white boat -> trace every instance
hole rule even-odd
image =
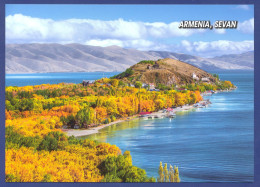
[[[176,116],[176,114],[172,111],[168,113],[167,116],[169,118],[175,118]]]

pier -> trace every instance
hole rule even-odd
[[[174,118],[176,114],[176,112],[185,111],[187,111],[194,108],[203,108],[208,106],[208,105],[212,103],[208,100],[204,100],[192,105],[186,105],[175,108],[170,108],[170,110],[168,109],[160,110],[157,112],[149,113],[151,112],[144,112],[140,113],[139,117],[142,119],[148,119],[163,118],[167,117],[170,118]]]

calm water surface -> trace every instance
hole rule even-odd
[[[21,74],[6,74],[6,79],[5,77],[6,85],[7,86],[25,86],[30,85],[51,84],[57,84],[62,82],[71,83],[82,83],[83,80],[94,80],[99,79],[105,77],[110,77],[114,75],[118,74],[118,72],[78,72],[76,73],[41,73]]]
[[[178,165],[182,182],[252,182],[254,175],[254,102],[254,77],[252,72],[232,72],[219,74],[222,80],[229,80],[239,87],[236,91],[220,93],[208,97],[212,103],[208,108],[196,109],[186,112],[180,112],[175,119],[135,120],[118,124],[102,129],[99,134],[92,135],[86,137],[88,138],[117,145],[122,151],[129,150],[133,158],[133,164],[146,170],[148,175],[157,177],[158,166],[160,161],[173,165]]]

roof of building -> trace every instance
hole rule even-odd
[[[138,114],[143,115],[151,114],[151,112],[141,112]]]

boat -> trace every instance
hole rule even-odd
[[[168,118],[175,118],[177,116],[175,115],[169,115]]]
[[[172,111],[168,113],[167,116],[169,118],[175,118],[176,116],[176,114]]]

